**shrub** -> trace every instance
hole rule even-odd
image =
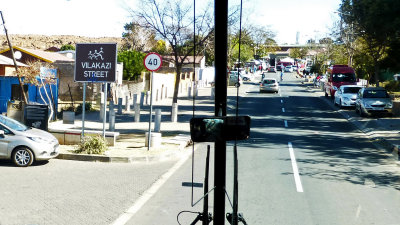
[[[85,110],[86,112],[94,110],[93,109],[92,103],[86,102],[85,105]],[[79,104],[76,108],[75,110],[76,114],[81,114],[82,112],[83,104]]]
[[[86,136],[83,138],[81,140],[77,148],[74,152],[77,153],[96,154],[102,154],[108,149],[107,142],[101,135],[97,135],[93,136]]]
[[[400,81],[396,81],[392,80],[390,81],[385,85],[385,89],[390,92],[399,92],[400,90]]]

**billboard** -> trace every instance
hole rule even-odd
[[[76,45],[76,50],[75,69],[74,78],[75,82],[115,82],[116,80],[117,51],[117,43],[92,43],[84,44],[80,43]]]

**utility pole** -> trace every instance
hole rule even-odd
[[[11,42],[10,42],[7,30],[5,24],[5,22],[3,16],[2,11],[0,11],[1,18],[2,20],[2,24],[4,28],[5,33],[7,40],[11,53],[11,54],[13,61],[15,69],[19,82],[21,90],[21,91],[23,98],[25,104],[28,103],[23,86],[21,78],[19,74],[18,69],[17,63],[15,58],[14,53]]]
[[[227,96],[227,52],[228,50],[227,46],[228,28],[227,30],[228,22],[228,0],[214,0],[215,6],[214,14],[215,22],[215,97],[215,116],[226,116]],[[214,205],[213,216],[214,214],[213,224],[224,225],[225,223],[225,199],[226,177],[226,141],[215,141],[214,158],[214,184],[215,188],[214,193]]]

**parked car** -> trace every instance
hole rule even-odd
[[[355,104],[355,108],[356,112],[363,116],[370,116],[376,114],[385,114],[392,115],[392,111],[393,103],[389,95],[385,89],[381,87],[376,88],[363,88],[359,90]]]
[[[235,74],[236,73],[232,73],[229,75],[228,86],[240,86],[243,82],[240,76],[239,77],[239,78],[238,77],[237,73]],[[239,81],[238,83],[238,79],[240,80]]]
[[[241,79],[244,81],[251,81],[252,80],[252,76],[249,74],[243,73],[245,72],[241,72],[240,75]]]
[[[336,90],[342,85],[355,85],[357,84],[357,80],[354,69],[353,68],[346,65],[333,65],[327,69],[328,79],[325,83],[324,86],[325,97],[326,97],[330,96],[333,100]]]
[[[278,93],[279,89],[279,84],[275,78],[264,78],[260,83],[260,93],[263,92],[274,92]]]
[[[334,99],[334,104],[339,106],[340,107],[354,107],[358,91],[364,86],[352,85],[343,85],[335,92]]]
[[[293,69],[291,65],[285,67],[285,72],[293,72]]]
[[[58,150],[59,144],[58,140],[51,134],[45,131],[28,127],[21,123],[15,120],[2,115],[0,115],[0,158],[11,159],[16,166],[23,167],[30,166],[34,161],[47,160],[55,157],[59,154]]]
[[[276,70],[275,66],[271,66],[268,68],[268,72],[276,72]]]

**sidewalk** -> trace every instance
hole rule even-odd
[[[76,149],[77,145],[60,145],[58,158],[63,159],[89,161],[110,162],[129,162],[158,161],[182,157],[191,152],[190,143],[190,129],[189,122],[193,115],[193,98],[183,97],[179,97],[178,102],[178,122],[171,122],[171,113],[172,98],[168,98],[153,102],[153,113],[152,132],[154,127],[154,115],[155,109],[162,109],[161,124],[162,143],[160,147],[148,149],[145,145],[145,133],[149,128],[149,117],[150,105],[144,105],[141,109],[141,115],[140,122],[134,122],[134,110],[126,111],[124,109],[121,115],[116,114],[115,125],[115,131],[121,133],[114,146],[110,146],[108,151],[103,155],[74,154],[72,150]],[[214,100],[210,99],[211,87],[204,87],[198,89],[198,95],[195,99],[195,116],[212,116],[214,113]],[[99,120],[99,111],[89,112],[85,114],[85,130],[94,130],[103,131],[103,122]],[[63,124],[62,120],[56,121],[49,124],[49,129],[55,128],[60,129],[73,129],[82,130],[82,115],[77,115],[74,124]],[[105,127],[106,131],[109,131],[108,119]]]
[[[314,95],[319,97],[325,101],[331,106],[333,110],[336,110],[343,115],[343,117],[353,124],[370,139],[373,143],[378,144],[386,149],[395,158],[400,160],[400,154],[399,150],[400,146],[400,117],[371,117],[365,118],[360,116],[356,114],[354,109],[340,109],[333,104],[330,98],[326,98],[323,92],[320,87],[314,87],[313,83],[307,82],[302,83],[307,89],[310,92],[314,93]]]

